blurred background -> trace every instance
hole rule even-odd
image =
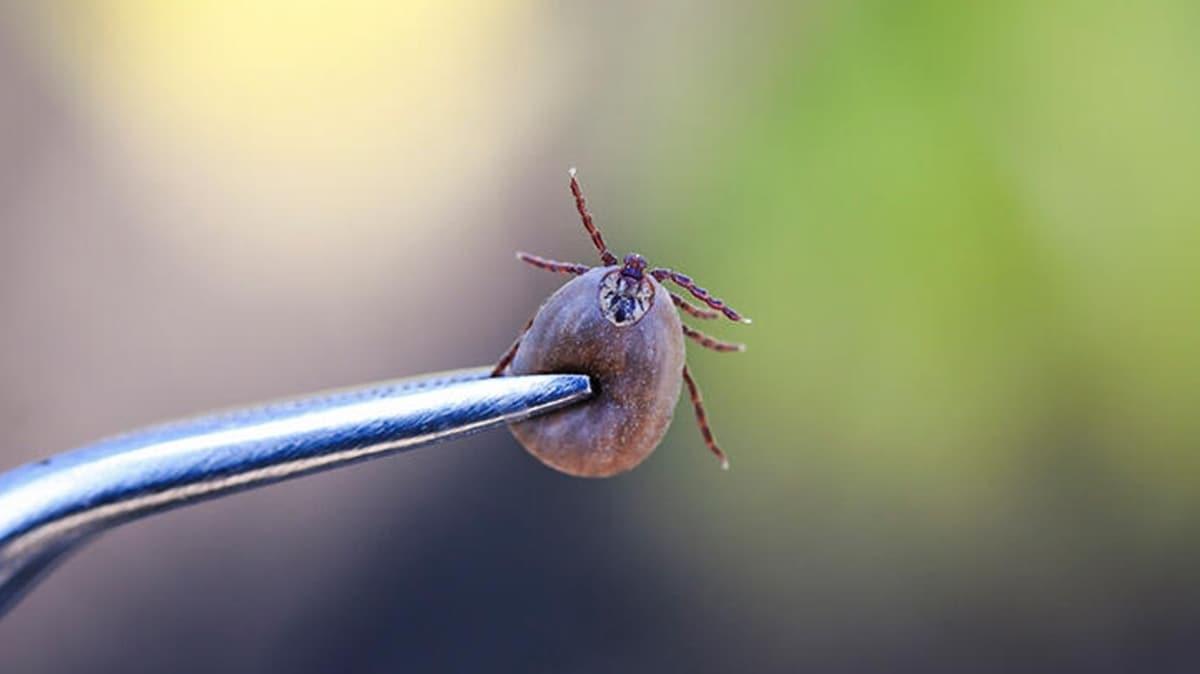
[[[541,467],[503,431],[219,500],[123,527],[82,550],[0,623],[0,669],[6,672],[795,671],[1197,671],[1200,612],[1200,256],[1200,5],[1185,0],[974,3],[872,0],[738,3],[174,1],[7,2],[0,10],[0,470],[138,425],[262,399],[494,361],[559,278],[516,263],[515,248],[594,264],[567,190],[566,168],[574,165],[612,247],[687,271],[756,321],[706,325],[716,336],[750,343],[745,355],[692,350],[690,361],[733,469],[723,474],[704,447],[685,402],[666,441],[638,471],[607,481],[574,480]]]

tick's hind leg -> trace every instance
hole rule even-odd
[[[580,275],[586,272],[590,269],[588,266],[576,263],[564,262],[557,261],[545,258],[532,254],[518,251],[516,254],[517,259],[538,268],[553,272],[575,275]]]
[[[496,377],[502,375],[515,357],[524,336],[532,325],[534,319],[530,318],[518,335],[510,347],[500,359],[491,372],[490,377]]]
[[[683,333],[689,338],[695,341],[702,346],[718,352],[742,352],[746,350],[746,344],[726,342],[716,339],[700,331],[696,330],[685,324],[682,328]]]
[[[706,444],[710,450],[721,462],[721,468],[727,470],[729,466],[728,458],[716,443],[708,423],[707,415],[703,405],[700,392],[686,365],[684,365],[682,373],[683,378],[688,388],[699,428]]]

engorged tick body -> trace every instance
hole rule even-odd
[[[713,319],[722,316],[737,322],[750,322],[688,277],[667,268],[648,268],[645,258],[633,252],[620,261],[607,248],[588,211],[573,169],[570,184],[583,223],[599,253],[604,266],[593,268],[580,264],[555,261],[520,252],[516,257],[538,268],[576,276],[547,299],[494,369],[493,374],[587,373],[595,382],[596,394],[590,402],[510,425],[513,433],[525,448],[546,464],[574,476],[607,477],[632,469],[652,452],[666,433],[683,383],[687,384],[700,429],[708,447],[727,468],[728,462],[712,436],[698,388],[684,361],[684,336],[718,352],[743,351],[745,346],[719,341],[683,324],[676,307],[696,318]],[[663,287],[667,280],[680,286],[707,306],[697,306]]]

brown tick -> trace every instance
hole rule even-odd
[[[648,268],[644,257],[632,252],[621,262],[609,251],[587,208],[573,168],[570,172],[570,188],[583,223],[603,262],[601,267],[555,261],[519,251],[516,258],[541,269],[576,276],[547,299],[494,368],[492,375],[579,372],[591,376],[597,392],[590,402],[510,425],[515,437],[530,453],[551,467],[575,476],[606,477],[632,469],[651,453],[664,436],[678,400],[682,383],[687,383],[699,428],[709,449],[728,467],[727,459],[714,440],[698,388],[685,363],[683,336],[718,352],[744,351],[744,345],[719,341],[681,323],[677,308],[698,319],[726,318],[741,323],[751,322],[685,275],[667,268]],[[670,280],[706,306],[698,306],[662,286]]]

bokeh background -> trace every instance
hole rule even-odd
[[[719,472],[683,405],[665,444],[638,471],[610,481],[577,481],[542,468],[503,431],[220,500],[123,527],[77,554],[0,623],[0,669],[5,672],[794,671],[1197,671],[1200,667],[1200,414],[1200,5],[1190,0],[1011,2],[897,1],[537,3],[93,0],[7,3],[0,10],[0,468],[8,468],[147,422],[284,395],[493,361],[559,278],[518,265],[514,248],[590,263],[594,255],[568,199],[565,169],[575,164],[610,244],[688,271],[756,320],[754,326],[708,325],[716,335],[751,344],[741,356],[691,350],[690,360],[734,469]]]

